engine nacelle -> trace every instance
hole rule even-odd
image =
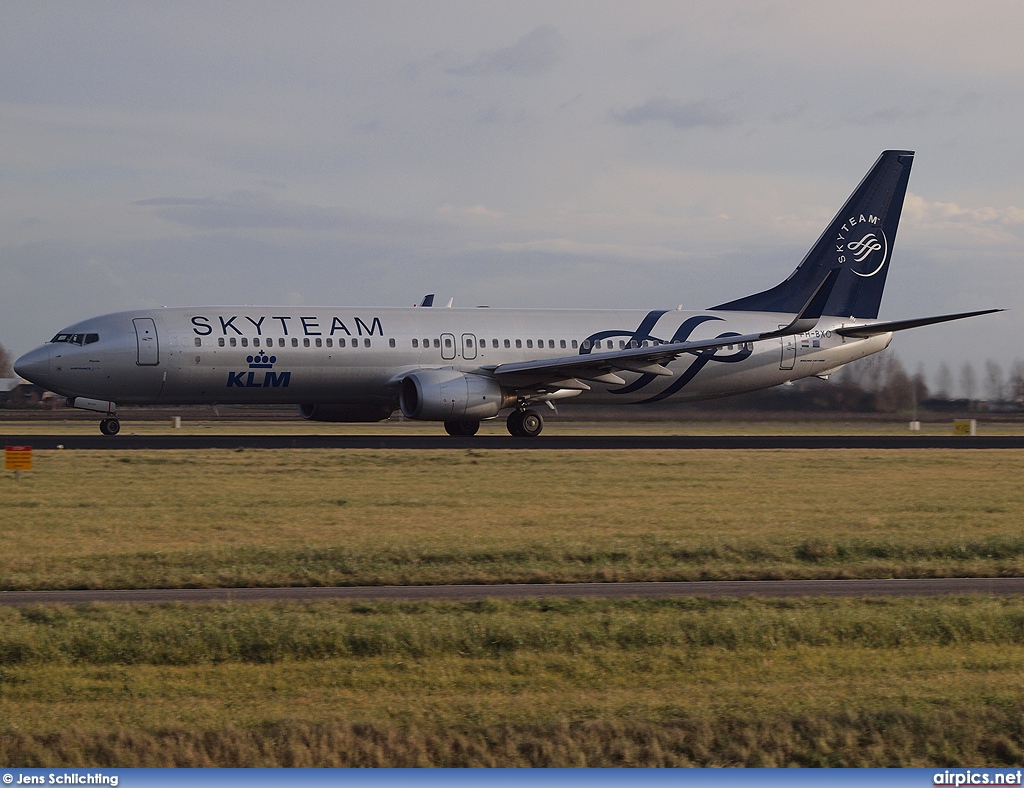
[[[299,414],[303,419],[328,422],[376,422],[390,418],[391,409],[383,406],[365,405],[319,404],[299,404],[298,409]]]
[[[480,375],[463,373],[453,368],[413,371],[402,380],[400,388],[400,406],[404,415],[411,419],[441,421],[478,420],[492,418],[503,408],[515,404],[515,397],[505,393],[495,380]]]

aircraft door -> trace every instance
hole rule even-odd
[[[477,341],[475,335],[471,334],[462,334],[462,354],[464,359],[469,360],[475,359],[477,356]]]
[[[797,341],[795,335],[781,337],[781,353],[780,370],[790,370],[794,368],[797,352]]]
[[[155,321],[151,318],[135,318],[133,322],[137,337],[137,364],[141,366],[154,366],[159,364],[159,347]]]
[[[450,333],[443,333],[440,338],[441,340],[441,358],[447,360],[451,360],[455,358],[456,351],[455,340],[455,336]]]

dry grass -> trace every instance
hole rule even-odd
[[[223,605],[20,609],[4,611],[0,639],[5,651],[0,679],[0,762],[9,765],[733,765],[1011,765],[1022,761],[1024,602],[976,599],[794,601],[718,600],[424,604]]]
[[[587,581],[594,580],[1010,575],[1024,573],[1024,536],[1022,532],[1024,451],[644,451],[640,452],[346,451],[38,452],[35,468],[16,484],[10,473],[0,477],[0,500],[6,516],[0,526],[0,589],[36,588]]]

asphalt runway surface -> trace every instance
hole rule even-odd
[[[870,436],[837,436],[821,435],[799,436],[641,436],[615,435],[541,436],[534,438],[499,436],[454,437],[442,435],[136,435],[122,433],[116,436],[90,435],[9,435],[0,437],[0,443],[7,445],[27,445],[39,450],[66,449],[92,450],[225,449],[428,449],[557,450],[720,449],[1024,449],[1024,436]]]
[[[549,598],[634,599],[657,599],[691,597],[752,597],[775,598],[798,597],[904,597],[975,594],[1004,597],[1024,594],[1024,577],[1006,578],[961,578],[833,580],[728,581],[475,585],[323,587],[109,590],[31,591],[0,591],[0,605],[120,603],[217,602],[416,601],[468,601],[484,599],[516,600]]]

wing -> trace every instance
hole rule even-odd
[[[804,306],[789,324],[777,330],[753,334],[733,334],[705,340],[665,343],[649,347],[628,348],[607,352],[511,363],[486,368],[497,379],[510,388],[550,388],[590,390],[586,381],[619,385],[626,382],[615,373],[623,371],[672,377],[672,372],[665,365],[686,353],[695,353],[732,345],[750,343],[805,332],[813,328],[819,319],[840,271],[837,267],[829,272]]]

